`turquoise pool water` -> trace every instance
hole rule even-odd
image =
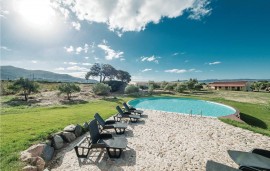
[[[136,108],[147,109],[164,111],[168,112],[172,112],[190,114],[192,111],[192,114],[199,115],[202,113],[203,116],[207,116],[216,117],[233,114],[237,111],[234,108],[221,104],[208,101],[192,99],[188,98],[184,98],[164,97],[153,97],[149,98],[140,98],[129,101],[128,104]]]

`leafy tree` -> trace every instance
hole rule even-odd
[[[165,87],[168,83],[169,82],[163,81],[162,81],[160,85],[160,86],[163,90]]]
[[[151,96],[153,93],[154,89],[154,85],[152,84],[151,83],[148,87],[148,92]]]
[[[164,88],[164,90],[173,91],[175,86],[175,84],[172,84],[168,83]]]
[[[201,83],[196,83],[194,86],[194,88],[195,90],[200,91],[202,88],[203,90],[203,84]]]
[[[61,95],[61,93],[66,93],[69,101],[71,98],[71,94],[75,92],[80,92],[81,90],[79,86],[73,83],[63,83],[59,85],[59,90]]]
[[[188,90],[190,90],[191,93],[195,88],[195,84],[199,83],[198,82],[198,81],[199,80],[195,79],[190,78],[190,80],[186,82]]]
[[[251,89],[258,91],[260,91],[260,89],[261,89],[263,85],[262,82],[255,82],[251,85]]]
[[[28,78],[24,79],[25,78],[20,78],[20,79],[15,81],[9,88],[10,89],[16,92],[22,91],[26,102],[27,100],[28,102],[28,96],[33,92],[37,92],[39,87],[34,81],[30,81]]]
[[[125,93],[128,94],[138,93],[139,92],[139,88],[137,86],[133,85],[128,85],[125,89]]]
[[[149,81],[148,83],[148,87],[149,85],[153,85],[154,90],[155,89],[160,88],[160,84],[159,86],[156,82],[152,81]]]
[[[131,80],[131,76],[128,72],[120,70],[118,70],[116,76],[117,79],[120,80],[125,83],[129,83]]]
[[[109,78],[111,81],[115,76],[116,78],[117,71],[114,67],[109,64],[103,64],[95,63],[90,69],[90,70],[85,76],[86,79],[88,80],[90,76],[95,77],[99,77],[100,81],[100,82],[104,82],[106,78]]]
[[[98,83],[94,85],[93,85],[92,89],[94,93],[94,94],[99,95],[108,95],[110,93],[111,89],[112,88],[108,85],[103,83]]]
[[[173,89],[177,92],[182,93],[185,92],[183,91],[187,89],[187,85],[183,83],[178,83],[176,87]]]

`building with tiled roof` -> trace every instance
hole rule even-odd
[[[250,82],[246,81],[236,81],[234,82],[214,82],[209,84],[210,88],[216,90],[224,90],[241,91],[251,91],[250,86]]]

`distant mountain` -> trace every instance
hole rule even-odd
[[[38,81],[60,82],[70,82],[89,83],[93,83],[98,82],[95,80],[90,80],[92,79],[87,80],[71,76],[67,74],[59,74],[47,71],[39,70],[30,70],[19,68],[12,66],[1,66],[1,80],[14,80],[20,78],[20,77],[32,79]]]

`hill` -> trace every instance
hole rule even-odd
[[[88,80],[88,81],[84,79],[71,76],[67,74],[59,74],[47,71],[39,70],[30,70],[19,68],[12,66],[1,66],[1,80],[14,80],[20,78],[20,77],[32,79],[36,81],[40,81],[59,82],[70,82],[89,83],[94,83],[98,81],[91,79]]]

